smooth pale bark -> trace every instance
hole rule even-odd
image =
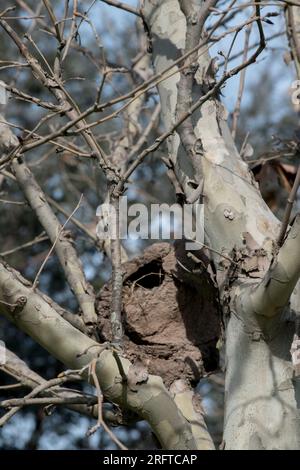
[[[292,310],[287,304],[299,276],[299,229],[297,221],[290,240],[290,250],[284,246],[275,263],[277,270],[272,261],[276,256],[276,240],[280,224],[264,202],[248,166],[241,158],[236,148],[227,124],[227,112],[216,97],[207,101],[193,117],[193,132],[202,145],[201,172],[204,179],[205,228],[206,242],[213,250],[211,255],[217,271],[217,280],[226,323],[226,391],[224,440],[226,449],[300,449],[300,419],[299,412],[300,394],[297,382],[293,377],[290,349],[295,329],[294,316],[299,307],[299,290],[294,291],[291,298]],[[179,0],[146,0],[143,12],[151,32],[155,72],[161,72],[185,50],[186,34],[186,18],[183,12],[185,8],[190,8],[190,13],[195,15],[196,20],[205,2],[198,0],[186,2],[182,12]],[[177,176],[181,181],[187,197],[190,193],[189,180],[197,184],[191,156],[184,147],[179,130],[168,141],[169,158],[173,161]],[[178,73],[159,84],[163,121],[168,130],[176,121],[178,87],[181,77]],[[209,73],[211,59],[203,47],[199,53],[193,93],[193,99],[200,95],[214,78]],[[233,277],[234,265],[215,253],[217,251],[238,261],[238,267]],[[255,291],[259,292],[259,305],[249,301],[249,296]],[[267,302],[269,311],[261,311]],[[280,287],[280,296],[276,289],[276,282]],[[249,267],[252,262],[255,266],[254,270]],[[269,284],[267,277],[274,277]],[[273,303],[268,305],[272,297]]]
[[[46,199],[46,197],[31,171],[27,166],[26,163],[15,158],[12,163],[12,167],[19,185],[41,224],[47,233],[51,242],[55,245],[55,250],[70,287],[74,293],[82,310],[84,319],[87,325],[91,326],[95,326],[97,319],[94,303],[95,303],[95,297],[92,286],[86,281],[82,266],[72,242],[63,230],[60,223]],[[0,151],[5,154],[13,149],[18,147],[19,143],[17,138],[13,133],[10,127],[6,125],[4,116],[0,114]]]

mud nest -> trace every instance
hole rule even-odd
[[[185,379],[194,386],[204,374],[218,368],[218,351],[216,346],[220,331],[220,318],[217,300],[217,292],[210,276],[204,268],[205,260],[202,252],[196,252],[191,259],[185,251],[182,243],[171,245],[167,243],[157,243],[147,248],[141,256],[123,264],[124,281],[123,296],[123,319],[125,332],[124,349],[126,356],[133,362],[140,360],[147,368],[149,373],[161,376],[167,386],[177,379]],[[109,310],[111,291],[111,282],[103,286],[97,298],[97,309],[99,316],[99,334],[103,341],[111,341]]]

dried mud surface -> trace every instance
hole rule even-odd
[[[188,257],[181,242],[174,246],[167,243],[156,243],[147,248],[141,256],[124,264],[123,313],[125,332],[124,348],[126,356],[133,362],[140,360],[147,368],[149,373],[161,376],[167,386],[177,379],[185,379],[194,386],[205,373],[215,369],[218,363],[218,352],[216,345],[220,332],[220,318],[217,305],[217,294],[210,277],[199,263]],[[111,284],[107,283],[101,290],[97,299],[97,309],[99,316],[99,333],[102,341],[110,341],[109,307],[111,292]],[[196,252],[196,256],[203,259],[203,254]]]

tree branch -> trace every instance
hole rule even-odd
[[[140,12],[136,9],[122,2],[115,0],[101,0],[102,2],[115,7],[121,9],[125,11],[133,14],[139,17],[141,17],[142,16]]]
[[[36,389],[36,387],[47,383],[47,381],[38,374],[29,368],[27,364],[15,354],[6,348],[6,362],[0,368],[1,370],[17,379],[20,385],[32,389]],[[124,415],[118,410],[116,411],[108,409],[104,405],[103,413],[103,417],[106,422],[114,426],[121,425],[125,425],[136,420],[135,415],[129,416]],[[56,386],[55,389],[49,387],[41,391],[40,395],[46,397],[57,396],[68,398],[77,398],[83,396],[73,391],[62,390],[60,386]],[[90,406],[86,405],[72,404],[68,403],[67,408],[78,413],[97,419],[98,415],[98,410],[96,405]],[[10,410],[7,414],[10,419],[20,408],[19,406],[18,409]],[[0,427],[7,422],[7,417],[4,421],[1,417],[0,422]]]
[[[280,232],[277,243],[278,243],[279,247],[281,247],[284,241],[284,238],[289,224],[292,211],[294,203],[296,199],[298,190],[300,185],[300,165],[299,165],[292,189],[288,198],[288,199],[284,215]]]
[[[295,220],[285,241],[271,265],[269,270],[260,284],[253,288],[247,289],[247,293],[242,296],[241,303],[249,305],[256,314],[268,317],[273,317],[280,312],[286,306],[293,291],[299,279],[300,273],[300,214],[295,219]]]

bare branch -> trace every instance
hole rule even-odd
[[[97,423],[94,427],[89,430],[88,435],[94,434],[98,428],[102,427],[121,450],[128,450],[112,432],[107,425],[103,417],[103,410],[102,412],[103,404],[103,396],[100,385],[98,377],[96,371],[97,364],[97,360],[93,360],[90,365],[89,371],[96,389],[97,393],[98,407],[98,416]]]
[[[56,311],[35,292],[22,281],[6,266],[0,263],[0,300],[17,306],[12,308],[6,307],[4,303],[0,303],[0,311],[19,328],[31,336],[54,356],[72,369],[86,368],[91,361],[99,354],[96,371],[98,380],[106,398],[136,413],[144,419],[148,420],[154,432],[164,448],[173,449],[184,448],[195,449],[197,445],[193,436],[190,425],[181,413],[163,385],[161,378],[149,375],[146,381],[138,383],[133,391],[127,384],[122,381],[113,353],[108,349],[100,345],[73,327],[60,317]],[[127,375],[130,365],[128,360],[119,356],[124,370]],[[161,426],[162,422],[169,425]]]
[[[102,245],[99,241],[95,233],[91,232],[86,225],[70,214],[56,201],[49,196],[45,195],[47,202],[59,212],[65,216],[67,218],[77,227],[91,239],[95,244],[95,246],[100,247],[98,248],[103,249]],[[15,176],[11,173],[5,170],[2,170],[2,174],[6,177],[13,181],[17,181],[16,180]],[[6,253],[4,254],[0,254],[0,256],[4,256],[10,253]]]
[[[67,115],[71,121],[74,121],[72,125],[77,125],[77,127],[82,129],[82,134],[84,138],[97,157],[104,170],[111,171],[106,156],[90,132],[86,132],[83,128],[85,123],[83,121],[84,117],[71,97],[65,89],[57,73],[53,72],[50,78],[45,72],[39,62],[32,56],[27,47],[20,39],[14,30],[10,27],[6,21],[0,18],[0,24],[7,33],[13,40],[19,49],[20,53],[26,60],[32,71],[32,73],[37,80],[52,93],[61,105],[63,113]],[[17,146],[9,157],[11,158],[18,154],[19,146]]]
[[[38,243],[40,243],[49,239],[49,238],[46,234],[45,236],[45,232],[42,232],[41,234],[36,237],[32,240],[7,251],[0,253],[0,256],[4,257],[26,248],[30,247]]]
[[[277,242],[279,247],[281,247],[284,241],[285,235],[289,224],[292,211],[294,203],[296,199],[298,190],[300,185],[300,167],[299,165],[298,169],[293,185],[293,186],[288,199],[287,204],[283,218],[282,224],[279,236]]]
[[[55,244],[55,251],[66,276],[68,282],[78,301],[83,313],[85,323],[89,326],[95,325],[97,321],[94,304],[94,294],[92,288],[87,282],[80,262],[75,249],[68,233],[63,233],[63,228],[47,202],[44,194],[31,172],[24,162],[13,160],[13,166],[17,180],[29,203],[49,237],[52,243]]]
[[[246,287],[244,294],[239,302],[243,302],[245,311],[247,310],[247,305],[254,313],[267,317],[272,317],[281,312],[283,308],[287,305],[290,297],[300,277],[300,216],[298,215],[295,219],[293,224],[283,245],[274,259],[269,269],[261,283],[253,288]]]
[[[123,338],[124,332],[122,321],[122,296],[123,278],[121,262],[121,256],[120,227],[119,198],[119,195],[117,192],[116,195],[112,194],[112,206],[114,210],[115,224],[115,233],[111,240],[112,279],[112,294],[110,310],[113,343],[121,344]]]
[[[6,347],[6,361],[4,365],[0,366],[1,370],[17,379],[19,381],[18,386],[34,389],[38,386],[45,384],[47,381],[28,367],[26,363],[8,349]],[[46,400],[48,400],[55,396],[56,398],[61,397],[61,399],[69,398],[74,399],[82,399],[82,394],[64,389],[59,385],[40,391],[40,395],[44,396]],[[130,418],[118,411],[111,410],[104,407],[103,411],[103,417],[108,424],[117,425],[125,424],[131,420],[135,420],[133,414]],[[96,405],[92,406],[88,406],[84,404],[72,404],[69,402],[66,407],[71,410],[88,416],[97,419],[98,415],[98,409]],[[20,403],[17,407],[10,410],[0,420],[0,427],[4,425],[20,408],[23,405]],[[98,403],[97,397],[90,397],[88,398]]]
[[[80,206],[82,199],[83,196],[81,195],[80,199],[74,210],[72,212],[70,216],[65,222],[62,226],[55,239],[48,253],[38,271],[35,277],[33,284],[33,289],[35,289],[38,283],[38,280],[42,271],[53,251],[58,241],[70,219],[73,216]]]
[[[0,406],[4,408],[19,407],[34,405],[40,406],[43,405],[61,405],[61,406],[77,404],[83,404],[89,406],[93,406],[97,401],[97,397],[83,396],[75,396],[73,397],[47,397],[31,398],[27,398],[11,399],[0,402]]]

